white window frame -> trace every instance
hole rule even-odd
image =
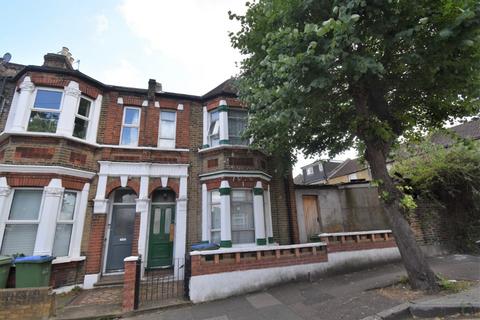
[[[92,110],[94,105],[94,101],[91,99],[81,95],[78,100],[76,111],[74,117],[72,132],[72,137],[83,140],[85,140],[88,138],[90,127],[91,129],[90,123],[91,125],[91,116],[93,111]],[[75,125],[75,121],[77,117],[83,120],[87,121],[87,128],[84,139],[82,138],[74,136]],[[90,102],[90,105],[88,117],[79,114],[78,112],[80,105],[81,99],[84,99]]]
[[[216,191],[219,192],[219,189],[213,189],[207,191],[208,215],[209,225],[208,223],[209,233],[209,237],[210,243],[212,240],[212,232],[220,232],[221,234],[221,223],[219,228],[212,229],[212,205],[219,205],[220,207],[220,200],[217,202],[212,202],[212,193]],[[221,216],[221,211],[220,214]]]
[[[0,251],[2,250],[5,233],[7,225],[37,225],[37,235],[38,233],[38,227],[40,223],[42,216],[42,209],[44,204],[45,194],[43,188],[36,188],[28,187],[24,188],[20,187],[21,188],[12,188],[12,189],[8,197],[6,209],[4,213],[2,213],[6,215],[5,220],[5,227],[2,231],[0,228]],[[42,196],[39,208],[38,216],[36,220],[10,220],[9,217],[11,212],[13,201],[14,195],[16,190],[34,190],[42,192]],[[35,249],[35,242],[34,247]]]
[[[160,148],[169,148],[174,149],[176,145],[177,124],[177,113],[175,110],[167,109],[163,109],[165,110],[160,110],[159,121],[158,137],[157,146]],[[174,137],[173,139],[161,137],[162,114],[162,112],[166,112],[173,113],[174,115]],[[167,141],[171,141],[169,146],[161,146],[160,143],[161,140]]]
[[[30,111],[26,120],[27,122],[25,128],[26,132],[46,134],[55,134],[58,129],[58,122],[60,122],[60,118],[62,111],[64,103],[65,94],[63,89],[54,88],[48,87],[35,87],[35,92],[34,90],[33,98],[30,104]],[[50,112],[57,113],[59,114],[59,118],[57,122],[57,127],[55,131],[55,132],[30,131],[28,129],[32,111],[39,112]],[[39,90],[48,91],[61,92],[62,96],[60,101],[60,105],[59,109],[49,109],[35,108],[35,101]]]
[[[233,206],[233,192],[236,191],[246,191],[251,193],[252,197],[251,205],[252,207],[252,211],[253,225],[252,229],[236,230],[237,231],[253,231],[254,235],[253,242],[247,243],[233,244],[233,231],[234,233],[232,226],[231,227],[231,232],[232,246],[239,247],[245,247],[249,246],[256,245],[255,232],[255,219],[254,202],[254,198],[253,189],[245,188],[231,188],[230,199],[230,203],[231,211],[230,213],[231,225],[233,220],[232,216]],[[248,202],[244,202],[242,203],[246,203]]]
[[[212,110],[208,111],[208,117],[207,136],[207,140],[210,147],[213,147],[212,138],[214,136],[218,136],[218,141],[220,141],[220,113],[217,108]],[[218,114],[218,118],[216,122],[217,130],[218,131],[217,134],[210,134],[211,120],[211,116],[213,112],[217,112]]]
[[[126,106],[123,110],[122,122],[120,138],[119,145],[130,146],[138,146],[139,140],[140,131],[141,117],[141,109],[140,107]],[[123,129],[127,127],[132,128],[138,128],[138,133],[137,138],[135,144],[122,144],[123,138]],[[139,114],[138,121],[138,125],[126,124],[125,123],[125,117],[127,109],[134,109],[138,110]]]
[[[306,169],[306,174],[309,176],[314,174],[314,170],[312,166],[308,167]]]
[[[248,111],[244,109],[238,108],[232,108],[228,110],[227,121],[230,121],[230,116],[231,116],[230,112],[233,111],[242,112],[246,114],[246,120],[248,124]],[[250,144],[248,140],[248,138],[245,142],[245,144],[236,144],[232,143],[232,137],[239,138],[241,139],[241,135],[239,136],[234,136],[230,134],[230,128],[231,130],[230,122],[228,127],[229,129],[228,135],[230,144],[234,145],[238,145],[247,146]]]
[[[76,228],[78,227],[76,221],[77,223],[79,212],[79,204],[82,199],[81,198],[81,192],[79,192],[75,190],[65,190],[62,194],[62,198],[57,215],[57,217],[55,227],[55,231],[58,224],[71,224],[72,228],[70,236],[69,248],[67,256],[61,256],[61,258],[70,257],[74,255],[72,251],[72,241],[74,237],[74,235],[77,231]],[[60,219],[62,208],[63,198],[66,192],[71,193],[75,193],[76,197],[75,201],[75,205],[73,215],[73,219],[71,220],[62,220]],[[52,255],[53,253],[53,247],[54,243],[52,243]],[[55,240],[55,235],[54,238]]]

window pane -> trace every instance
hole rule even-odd
[[[135,203],[135,198],[136,200],[137,196],[133,190],[128,188],[123,188],[115,191],[114,198],[114,203]]]
[[[221,235],[220,231],[215,231],[211,232],[211,242],[213,243],[220,244],[221,240]]]
[[[56,131],[58,121],[59,117],[59,113],[55,112],[44,112],[32,111],[30,117],[27,131],[40,132],[46,132],[55,133]]]
[[[155,208],[154,213],[153,230],[153,234],[157,235],[160,233],[161,215],[161,208]]]
[[[78,114],[88,118],[90,113],[91,102],[89,100],[82,98],[80,98],[80,101],[78,109]]]
[[[52,254],[53,256],[58,257],[69,256],[69,249],[71,238],[72,228],[72,224],[57,224],[55,232],[55,236]]]
[[[232,190],[232,201],[247,201],[252,202],[253,198],[252,193],[250,190]]]
[[[154,192],[152,196],[152,202],[156,203],[169,202],[175,202],[175,196],[176,198],[175,192],[172,191],[168,189],[159,189],[155,191]]]
[[[219,137],[218,135],[216,136],[212,136],[210,140],[210,146],[214,147],[219,145]]]
[[[175,112],[171,112],[163,111],[161,113],[161,119],[167,121],[175,121]]]
[[[253,199],[252,192],[248,190],[232,190],[231,200],[232,198],[231,214],[232,243],[236,244],[245,243],[255,243],[254,225],[253,204]]]
[[[15,190],[9,217],[9,220],[37,220],[39,215],[40,206],[43,192],[40,190]]]
[[[211,229],[221,229],[221,216],[220,205],[216,204],[211,206]]]
[[[163,139],[159,139],[158,147],[169,148],[175,148],[175,141],[171,139],[165,139],[161,138]]]
[[[122,130],[122,139],[121,144],[124,145],[136,145],[138,140],[138,128],[128,127],[124,127]]]
[[[163,121],[162,119],[160,127],[160,137],[162,138],[175,139],[175,122],[169,121]]]
[[[219,133],[219,121],[217,120],[212,122],[211,121],[209,131],[209,135],[218,135]]]
[[[17,254],[32,255],[34,248],[37,231],[37,225],[23,225],[7,224],[5,228],[4,239],[3,237],[2,248],[0,254],[3,255],[10,255]]]
[[[45,90],[37,90],[37,92],[34,104],[34,108],[50,109],[54,109],[59,110],[61,104],[62,92]]]
[[[125,111],[124,125],[125,124],[134,125],[138,125],[139,121],[139,109],[126,108]]]
[[[217,190],[215,190],[210,192],[211,196],[211,203],[220,203],[220,192]]]
[[[213,122],[218,120],[219,118],[219,112],[217,111],[212,111],[214,112],[210,112],[210,123],[214,123]]]
[[[75,121],[73,135],[73,136],[78,138],[85,139],[86,137],[88,126],[88,121],[77,117],[76,116]]]
[[[74,215],[76,199],[76,193],[72,192],[65,192],[63,196],[62,208],[60,214],[59,220],[72,220],[74,219]]]
[[[170,208],[166,208],[165,211],[165,220],[164,233],[166,234],[170,234],[170,226],[172,222],[172,209]]]
[[[233,231],[232,229],[232,243],[235,244],[241,244],[254,243],[255,241],[255,235],[254,231]]]
[[[244,145],[248,144],[248,139],[242,139],[241,137],[243,133],[247,126],[247,112],[235,110],[229,110],[229,139],[231,144]]]
[[[253,207],[251,203],[234,203],[232,207],[232,216],[231,220],[232,230],[245,230],[254,228],[253,213]]]

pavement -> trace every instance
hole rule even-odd
[[[406,275],[401,263],[396,263],[342,275],[329,276],[311,281],[294,282],[273,287],[263,291],[195,305],[134,315],[128,319],[144,320],[157,319],[167,320],[171,319],[194,320],[264,320],[268,319],[283,320],[306,320],[310,319],[343,320],[356,320],[375,316],[382,312],[401,305],[406,306],[413,300],[417,300],[418,296],[387,295],[376,289],[386,287],[399,280]],[[434,271],[441,274],[448,279],[480,281],[480,257],[465,255],[451,255],[429,259],[430,264]],[[463,298],[456,298],[471,302],[480,299],[474,289],[471,293],[463,293]],[[426,296],[422,295],[420,301],[445,298],[438,296]],[[447,300],[437,300],[440,305]],[[449,302],[454,302],[455,298],[451,297]]]

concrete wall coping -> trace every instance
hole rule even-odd
[[[202,255],[211,255],[229,253],[254,252],[262,251],[281,250],[295,249],[326,246],[327,244],[324,242],[316,242],[314,243],[309,243],[289,245],[276,245],[258,246],[230,248],[223,248],[215,250],[192,251],[190,254],[191,256]]]
[[[136,261],[140,258],[137,256],[130,256],[125,258],[124,257],[124,262],[129,262]]]
[[[345,236],[360,235],[373,234],[377,234],[392,233],[392,230],[371,230],[367,231],[363,231],[349,232],[327,233],[323,233],[319,234],[319,237],[340,236]]]

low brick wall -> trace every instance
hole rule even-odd
[[[265,247],[239,248],[225,249],[210,251],[191,252],[191,264],[192,276],[212,274],[226,272],[278,267],[324,262],[328,260],[325,244],[321,243],[312,243],[314,244],[271,246]]]
[[[327,243],[328,253],[351,251],[388,248],[397,247],[391,230],[374,230],[372,231],[346,232],[334,233],[323,233],[319,235],[321,241]]]
[[[0,319],[18,320],[41,319],[47,319],[54,315],[55,305],[55,295],[49,287],[44,287],[40,288],[32,288],[10,289],[0,289]]]

